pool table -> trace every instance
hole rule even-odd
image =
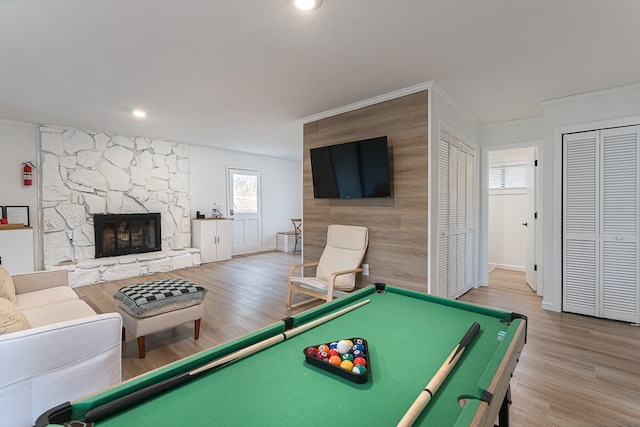
[[[363,301],[363,305],[259,351],[192,377],[180,385],[164,390],[141,402],[95,422],[98,427],[122,426],[297,425],[396,425],[474,322],[480,323],[480,330],[413,425],[450,426],[492,426],[500,413],[500,424],[508,423],[509,382],[526,339],[526,316],[439,297],[377,283],[237,339],[181,360],[84,399],[53,408],[39,418],[37,426],[83,419],[89,410],[119,399],[125,401],[139,390],[175,377],[183,378],[196,368],[283,334],[287,328],[298,328]],[[363,337],[368,345],[369,368],[366,382],[358,383],[306,362],[303,351],[306,347],[335,341],[349,337]]]

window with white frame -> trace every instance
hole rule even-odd
[[[489,167],[489,188],[493,190],[498,189],[515,189],[526,188],[527,178],[527,172],[525,162],[520,164],[496,165]]]

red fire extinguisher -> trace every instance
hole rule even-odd
[[[34,166],[29,162],[25,162],[27,163],[23,163],[23,185],[26,186],[31,186],[33,181],[32,178]]]

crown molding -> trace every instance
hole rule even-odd
[[[373,105],[390,100],[413,94],[421,91],[431,89],[434,85],[434,81],[429,81],[391,92],[361,101],[306,117],[301,119],[300,122],[304,124],[330,117],[352,111],[365,107]]]
[[[577,100],[616,92],[636,89],[640,89],[640,83],[635,83],[633,84],[627,85],[610,88],[566,96],[564,97],[541,101],[540,105],[543,109],[549,107],[568,102]]]

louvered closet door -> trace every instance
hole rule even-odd
[[[625,321],[640,321],[638,271],[638,177],[638,126],[619,128],[573,134],[564,136],[563,191],[563,309],[567,311]]]
[[[450,292],[448,287],[449,283],[449,215],[450,208],[449,195],[451,190],[449,183],[449,144],[445,141],[439,140],[439,182],[438,215],[439,240],[438,251],[438,274],[437,295],[447,297]]]
[[[475,168],[475,151],[451,136],[443,133],[439,145],[439,222],[438,284],[437,289],[438,295],[455,299],[473,287],[474,245]]]
[[[597,248],[598,210],[598,156],[597,132],[584,132],[576,134],[564,135],[563,148],[563,261],[563,308],[565,311],[596,316],[598,264]]]
[[[601,183],[601,266],[601,317],[627,321],[636,321],[638,313],[638,194],[638,135],[637,126],[602,130],[601,133],[602,172]]]

